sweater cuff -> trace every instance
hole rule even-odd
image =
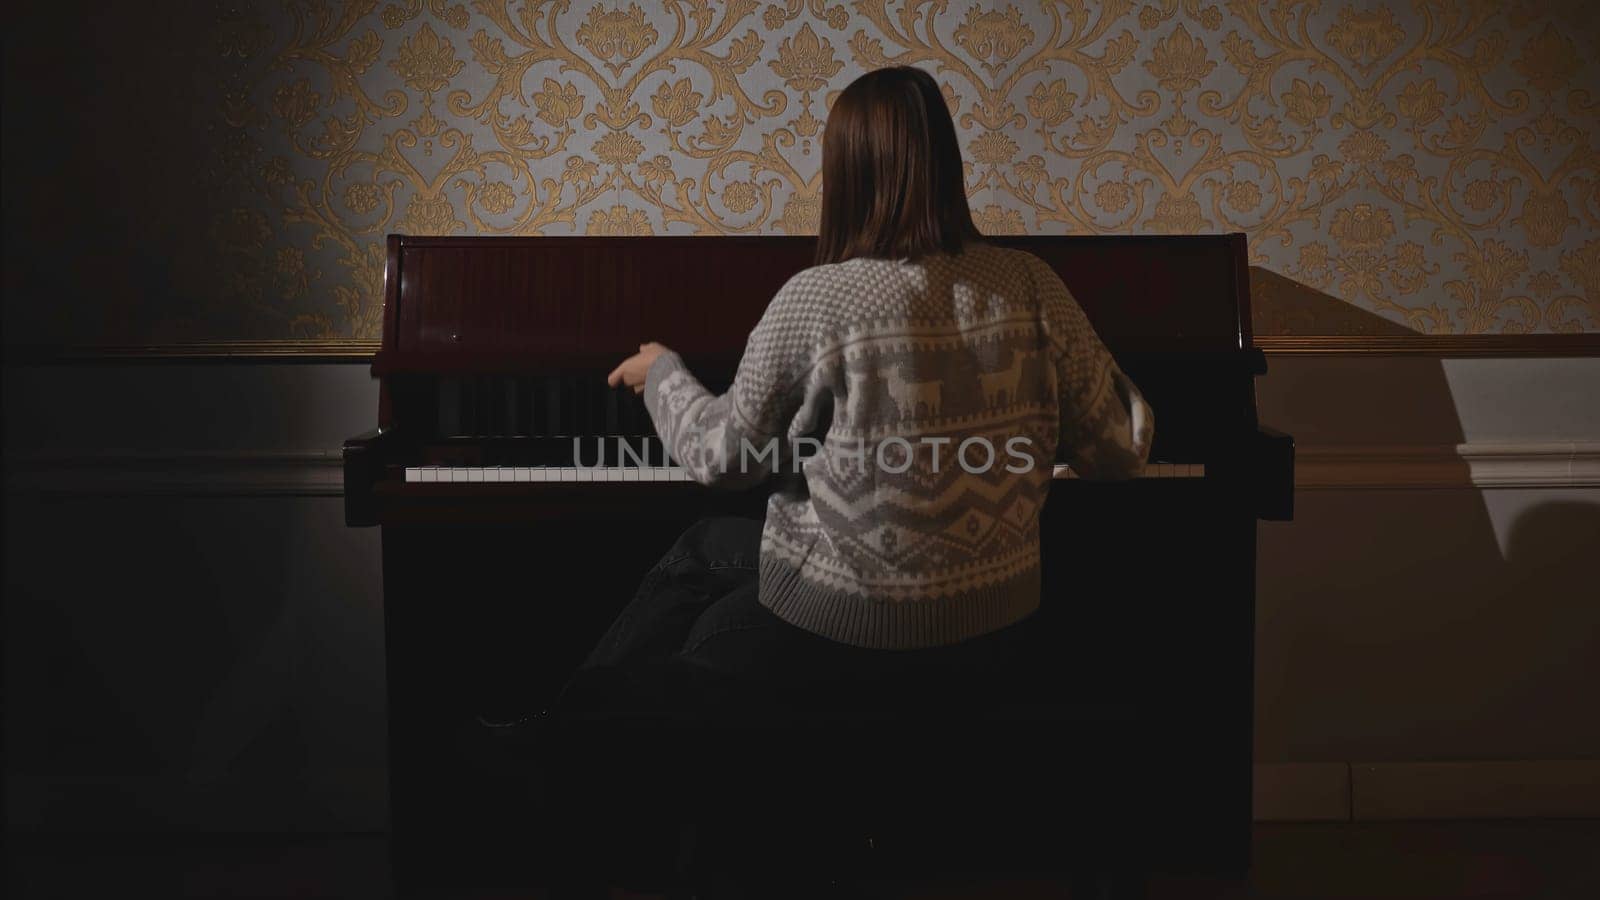
[[[659,422],[658,408],[660,401],[659,397],[662,384],[673,373],[687,369],[681,358],[676,352],[668,350],[660,354],[647,371],[643,397],[646,408],[653,422]]]

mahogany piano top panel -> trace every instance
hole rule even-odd
[[[635,349],[641,340],[658,340],[689,356],[735,357],[772,296],[792,275],[812,264],[814,238],[777,236],[547,237],[419,237],[389,236],[383,345],[374,369],[379,372],[509,371],[606,364]],[[1250,348],[1244,235],[1178,236],[1039,236],[995,238],[993,243],[1032,251],[1056,268],[1112,351],[1208,352]]]

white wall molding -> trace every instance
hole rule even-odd
[[[1298,446],[1295,482],[1299,490],[1366,489],[1600,487],[1600,441],[1542,441],[1500,442],[1477,441],[1457,444],[1369,445]]]
[[[6,459],[5,490],[14,493],[339,496],[343,491],[340,451],[272,451],[141,453],[104,452],[40,454]],[[1455,444],[1298,446],[1295,488],[1305,490],[1548,488],[1600,488],[1600,441],[1478,442]]]

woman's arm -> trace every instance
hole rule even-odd
[[[749,337],[733,383],[725,395],[713,395],[689,371],[678,354],[659,344],[641,345],[641,353],[625,361],[608,379],[612,385],[623,384],[641,392],[655,428],[671,456],[696,482],[715,487],[737,487],[759,482],[770,474],[781,459],[787,463],[790,451],[786,438],[788,426],[803,404],[805,380],[817,342],[811,333],[816,320],[800,308],[794,287],[799,275],[779,291]]]
[[[1055,365],[1060,405],[1061,447],[1072,469],[1083,478],[1107,480],[1130,478],[1139,474],[1147,459],[1153,434],[1154,414],[1137,388],[1123,373],[1058,275],[1044,261],[1033,258],[1031,269],[1041,304],[1041,320]]]

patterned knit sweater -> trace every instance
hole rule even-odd
[[[730,391],[717,397],[697,382],[676,354],[663,353],[649,370],[643,399],[672,457],[703,485],[741,487],[777,476],[768,504],[760,553],[759,600],[784,621],[836,641],[871,648],[910,649],[950,644],[1004,627],[1029,615],[1040,605],[1039,517],[1059,449],[1081,478],[1130,478],[1146,461],[1154,418],[1135,386],[1124,376],[1055,272],[1033,255],[977,243],[960,254],[909,261],[859,259],[802,270],[778,292],[750,336]]]

